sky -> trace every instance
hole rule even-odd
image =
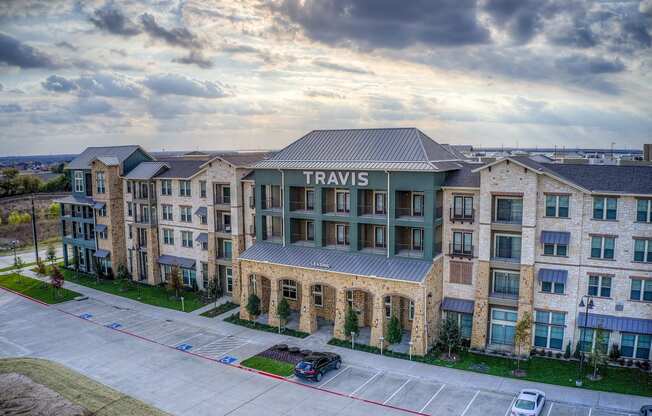
[[[0,4],[0,155],[76,153],[91,145],[139,144],[148,150],[191,150],[278,149],[315,129],[331,129],[415,126],[440,143],[486,146],[540,146],[641,148],[644,142],[652,142],[652,0],[611,1],[539,0],[276,0],[114,1],[2,0]]]

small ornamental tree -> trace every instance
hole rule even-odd
[[[388,326],[387,333],[387,337],[386,339],[389,344],[396,344],[401,342],[402,336],[402,330],[400,321],[397,316],[392,316],[389,321]]]
[[[44,276],[48,274],[47,271],[46,264],[45,266],[44,262],[39,259],[38,261],[37,259],[36,271],[40,276]]]
[[[345,329],[345,335],[347,338],[351,336],[351,333],[358,334],[359,330],[358,323],[358,316],[356,312],[353,308],[349,307],[346,313],[344,331]]]
[[[122,264],[118,266],[116,277],[120,284],[120,290],[123,291],[125,290],[131,279],[130,280],[131,277],[126,266]]]
[[[440,325],[439,338],[441,344],[447,348],[447,359],[453,359],[452,352],[458,348],[461,342],[461,336],[458,325],[456,321],[452,316],[448,316],[446,319],[442,320]]]
[[[596,329],[595,342],[595,346],[589,355],[589,363],[593,368],[592,379],[595,380],[599,379],[598,369],[606,363],[607,359],[607,351],[602,347],[605,343],[606,339],[606,335],[604,330],[600,328]]]
[[[565,352],[564,353],[564,357],[565,359],[569,359],[571,356],[571,344],[569,341],[566,346]]]
[[[16,257],[14,261],[14,265],[15,269],[20,269],[24,267],[24,262],[21,257]]]
[[[247,301],[246,308],[247,312],[255,319],[261,313],[260,306],[260,300],[256,294],[250,294]]]
[[[179,267],[177,266],[173,266],[169,279],[167,282],[167,287],[170,292],[174,292],[176,299],[179,299],[179,293],[183,288],[183,284]]]
[[[573,358],[578,359],[578,360],[581,359],[581,344],[579,340],[576,345],[575,350],[573,354]]]
[[[290,306],[287,300],[288,299],[283,298],[278,302],[277,307],[277,312],[276,310],[280,323],[280,325],[284,326],[287,322],[290,316]]]
[[[49,206],[48,211],[48,216],[53,219],[54,219],[58,218],[61,212],[60,205],[59,203],[54,202]]]
[[[48,245],[46,253],[46,256],[47,260],[52,264],[50,265],[54,265],[56,260],[56,251],[53,245]]]
[[[61,288],[63,287],[64,281],[64,276],[56,265],[51,267],[50,274],[50,280],[54,293],[55,297],[57,297]]]
[[[621,355],[618,343],[613,343],[612,346],[609,356],[610,360],[615,361],[616,361],[619,359]]]
[[[530,313],[526,311],[523,314],[522,318],[517,322],[515,326],[514,341],[516,345],[518,352],[518,356],[516,357],[517,363],[517,370],[520,371],[520,357],[518,357],[522,355],[522,350],[523,346],[529,346],[530,341],[531,337],[532,319]]]

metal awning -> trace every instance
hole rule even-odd
[[[95,203],[92,198],[73,194],[60,198],[54,199],[54,202],[65,204],[82,205],[86,205],[93,206]]]
[[[568,245],[570,240],[570,232],[543,231],[542,230],[541,237],[541,243],[546,244],[559,244]]]
[[[95,252],[95,257],[100,258],[105,258],[109,256],[110,255],[110,251],[101,249],[97,249]]]
[[[566,284],[568,274],[567,270],[558,269],[554,269],[540,268],[538,274],[538,280],[542,282],[546,282],[559,283]]]
[[[469,314],[473,314],[474,310],[474,301],[470,300],[454,298],[445,297],[442,302],[441,309],[448,311],[464,313]]]
[[[203,206],[205,207],[200,207],[195,211],[195,215],[202,216],[207,216],[207,207]]]
[[[195,268],[195,260],[193,259],[186,258],[168,255],[163,255],[159,257],[158,262],[160,264],[173,266],[177,266],[182,268],[191,269]]]
[[[95,202],[93,206],[94,209],[101,209],[105,207],[107,205],[103,202]]]
[[[194,240],[202,243],[207,243],[208,241],[208,233],[200,233],[196,239]]]
[[[95,231],[99,232],[103,232],[106,231],[107,227],[107,225],[103,224],[96,224],[95,227]]]
[[[586,327],[596,329],[600,328],[606,330],[632,333],[639,334],[652,334],[652,320],[626,317],[621,317],[589,313]],[[578,315],[577,324],[578,327],[585,327],[585,321],[586,317],[584,312],[580,312]]]

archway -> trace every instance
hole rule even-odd
[[[394,352],[409,354],[412,337],[412,330],[415,319],[415,304],[413,300],[403,295],[394,293],[392,294],[387,294],[383,296],[383,311],[385,324],[384,333],[384,338],[388,345],[387,349]],[[392,320],[396,321],[400,329],[400,339],[397,341],[391,339],[390,329],[392,325]]]

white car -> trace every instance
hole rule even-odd
[[[512,406],[511,416],[538,416],[541,414],[545,404],[545,393],[539,390],[531,389],[523,389]]]

